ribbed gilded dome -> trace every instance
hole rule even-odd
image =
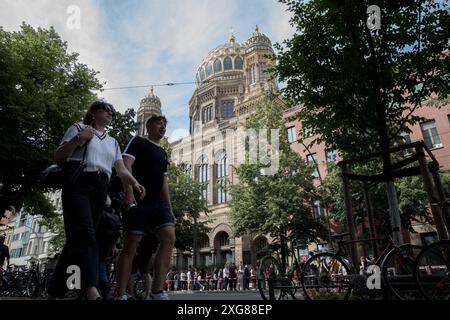
[[[161,114],[161,102],[158,96],[155,95],[152,87],[150,91],[140,102],[140,108],[147,109],[153,112],[153,113],[157,113]]]
[[[249,48],[253,46],[258,45],[269,46],[271,49],[272,45],[270,39],[264,34],[260,32],[258,27],[257,24],[255,30],[246,42],[246,46]]]
[[[196,75],[197,82],[201,83],[217,75],[232,72],[243,73],[243,56],[245,48],[244,45],[235,42],[235,38],[233,34],[231,34],[228,43],[225,43],[211,50],[198,67]]]

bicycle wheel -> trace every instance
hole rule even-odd
[[[331,253],[324,252],[322,253],[316,254],[309,258],[303,267],[301,280],[303,290],[308,300],[347,300],[351,293],[351,285],[350,270],[346,262],[340,257]]]
[[[417,257],[414,273],[418,287],[427,300],[450,300],[450,240],[442,240],[426,247],[421,251]]]
[[[37,297],[39,294],[39,280],[37,274],[33,273],[28,278],[26,286],[26,296],[32,298]]]
[[[258,289],[264,301],[265,300],[270,300],[269,287],[269,281],[275,283],[279,279],[283,277],[283,273],[281,271],[281,267],[278,261],[274,257],[268,256],[261,259],[260,264],[257,270],[257,281]],[[274,298],[278,300],[281,295],[281,289],[274,289]]]
[[[402,300],[416,300],[420,295],[416,288],[416,283],[414,277],[414,266],[415,260],[422,247],[420,246],[409,244],[404,244],[399,247],[395,247],[387,253],[383,260],[381,265],[383,282],[388,290],[386,293],[390,297]]]

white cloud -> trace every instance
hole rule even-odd
[[[100,81],[109,83],[111,79],[117,79],[124,78],[128,70],[119,67],[115,58],[113,50],[114,44],[108,41],[105,36],[107,30],[103,29],[102,21],[103,17],[100,8],[95,4],[98,2],[87,0],[81,0],[77,1],[69,0],[52,1],[52,0],[29,1],[23,0],[5,0],[0,3],[0,20],[5,30],[19,30],[22,20],[34,27],[39,27],[48,28],[53,25],[55,30],[59,33],[62,39],[67,42],[69,52],[79,52],[79,60],[100,73],[98,77]],[[80,8],[80,15],[81,21],[79,29],[69,29],[66,22],[74,15],[67,12],[68,7],[74,4]],[[99,94],[118,105],[126,105],[128,100],[124,93],[109,92],[110,93]]]

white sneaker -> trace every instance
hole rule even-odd
[[[128,300],[128,295],[126,294],[123,295],[118,297],[114,297],[114,300],[117,301],[124,301]]]
[[[163,291],[163,292],[156,294],[151,293],[151,295],[154,301],[155,300],[169,300],[169,297],[167,293]]]

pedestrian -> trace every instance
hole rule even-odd
[[[8,246],[4,244],[5,240],[5,236],[4,235],[0,235],[0,270],[2,269],[6,259],[7,264],[6,269],[8,269],[10,264],[9,246],[8,248]]]
[[[165,276],[170,268],[172,252],[175,241],[175,218],[173,214],[170,201],[167,176],[168,158],[166,153],[159,143],[166,133],[167,119],[161,115],[152,115],[146,122],[148,136],[144,137],[135,136],[129,142],[123,153],[125,165],[141,184],[149,191],[144,199],[137,199],[129,187],[125,189],[125,197],[124,206],[130,209],[123,213],[124,241],[123,248],[119,257],[118,270],[118,283],[116,299],[123,300],[127,298],[125,294],[126,284],[130,275],[131,261],[142,238],[146,228],[150,228],[157,235],[160,244],[155,255],[153,267],[154,277],[152,284],[151,297],[156,300],[168,300],[168,296],[164,291]]]
[[[129,186],[135,190],[144,198],[145,190],[125,167],[119,146],[116,140],[107,134],[107,128],[111,123],[115,111],[112,105],[103,101],[96,101],[91,104],[84,117],[82,122],[76,123],[67,130],[55,154],[55,163],[61,163],[68,161],[80,161],[84,158],[85,167],[75,182],[66,184],[62,190],[62,200],[64,224],[66,241],[57,265],[48,290],[49,297],[58,298],[63,298],[67,290],[66,282],[68,276],[67,272],[70,265],[78,266],[80,271],[81,289],[87,300],[101,300],[98,288],[98,246],[96,236],[96,229],[105,206],[108,184],[113,166],[125,185]]]
[[[249,290],[250,278],[251,276],[250,271],[247,264],[246,266],[245,264],[244,271],[244,279],[243,277],[244,283],[244,290]]]

